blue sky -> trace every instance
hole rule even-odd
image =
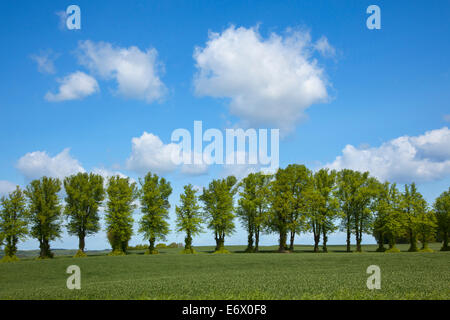
[[[178,128],[185,128],[192,132],[194,120],[202,120],[204,128],[281,128],[280,167],[292,163],[303,163],[312,169],[321,167],[368,169],[380,178],[401,184],[416,181],[420,190],[430,202],[450,185],[450,81],[449,2],[400,1],[220,1],[64,1],[3,1],[0,5],[0,33],[3,45],[0,54],[2,69],[0,76],[0,192],[6,193],[15,183],[23,186],[43,173],[60,177],[76,171],[118,172],[136,179],[146,170],[160,172],[173,184],[171,219],[184,183],[200,187],[229,171],[215,165],[202,174],[192,175],[161,165],[165,146],[170,144],[171,133]],[[61,15],[71,3],[81,7],[81,30],[68,30],[61,22]],[[381,30],[368,30],[366,7],[376,3],[381,9]],[[102,232],[86,241],[89,250],[109,247]],[[226,241],[230,244],[246,243],[246,233],[239,229]],[[76,238],[65,235],[53,247],[76,247]],[[213,237],[208,231],[193,241],[195,245],[213,243]],[[330,243],[343,243],[345,238],[339,233],[330,237]],[[276,236],[265,235],[262,244],[276,243]],[[311,235],[300,235],[298,243],[312,243]],[[19,246],[27,249],[37,247],[37,242],[30,240]],[[144,149],[158,143],[158,138],[163,144],[159,151]],[[181,242],[184,236],[172,233],[168,240]],[[275,90],[275,99],[266,98],[267,88]],[[133,151],[133,137],[144,146]],[[296,90],[312,79],[314,86]],[[134,235],[132,243],[142,243],[140,235]],[[309,71],[304,75],[294,72],[305,69]],[[218,75],[216,80],[208,76],[208,72]],[[127,161],[132,156],[140,161]],[[367,235],[366,242],[374,241]]]

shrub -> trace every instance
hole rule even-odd
[[[78,258],[87,257],[86,253],[81,250],[78,250],[74,256],[74,258]]]
[[[128,246],[128,250],[144,250],[148,249],[148,245],[143,244],[139,244],[135,246]]]
[[[159,254],[159,251],[155,249],[151,251],[149,249],[144,253],[147,255]]]
[[[398,248],[394,247],[391,248],[386,250],[385,252],[388,253],[399,253],[400,251]]]
[[[214,254],[228,254],[232,253],[228,250],[224,248],[222,248],[214,252]]]
[[[158,243],[156,246],[156,248],[167,248],[167,245],[163,243]]]
[[[0,261],[0,263],[4,263],[15,262],[19,261],[19,259],[16,255],[10,256],[7,255],[3,257]]]
[[[118,250],[115,250],[109,253],[108,256],[123,256],[127,254],[121,250],[117,249]]]

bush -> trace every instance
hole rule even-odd
[[[148,250],[144,253],[147,255],[159,254],[159,251],[155,249],[151,251],[149,250]]]
[[[420,249],[419,252],[433,252],[435,251],[430,248],[426,247],[427,248]]]
[[[81,250],[78,250],[74,256],[74,258],[78,258],[87,257],[86,253]]]
[[[399,253],[400,251],[398,248],[394,247],[391,248],[386,250],[385,252],[388,253]]]
[[[121,250],[115,250],[111,252],[107,255],[110,256],[123,256],[127,254]]]
[[[224,248],[222,248],[214,252],[214,254],[228,254],[232,253],[228,250]]]
[[[148,245],[143,244],[139,244],[135,246],[128,246],[128,250],[144,250],[148,249]]]
[[[10,256],[7,255],[3,257],[0,261],[0,263],[4,263],[15,262],[19,261],[19,259],[16,255]]]
[[[158,243],[156,246],[156,248],[167,248],[167,245],[163,243]]]

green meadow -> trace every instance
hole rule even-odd
[[[213,254],[213,247],[195,247],[199,254],[191,255],[180,254],[181,249],[162,249],[158,255],[145,255],[143,251],[132,251],[126,256],[107,256],[107,251],[89,252],[86,258],[71,258],[75,251],[55,250],[55,259],[37,260],[33,255],[37,252],[19,252],[20,261],[0,264],[0,299],[295,299],[450,299],[450,252],[418,253],[403,252],[394,254],[375,252],[376,246],[364,246],[364,253],[345,253],[345,246],[329,246],[330,253],[312,253],[312,246],[296,246],[296,252],[283,254],[275,252],[277,247],[263,247],[260,253],[243,253],[245,246],[229,246],[230,254]],[[66,268],[74,264],[81,268],[81,290],[69,290],[66,286],[67,277]],[[378,265],[381,269],[381,290],[367,290],[366,282],[369,275],[365,271],[369,265]],[[441,244],[431,244],[432,248],[437,250]],[[404,252],[408,245],[398,245]]]

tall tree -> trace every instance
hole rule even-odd
[[[308,189],[308,183],[310,183],[311,172],[304,165],[290,165],[284,169],[279,168],[275,175],[275,179],[270,183],[270,204],[271,208],[267,223],[270,230],[279,234],[279,252],[284,252],[287,250],[293,251],[294,247],[295,235],[306,230],[306,201],[305,194]],[[287,237],[289,232],[290,238],[290,245],[288,249],[287,245]]]
[[[425,210],[420,212],[417,217],[417,239],[421,242],[422,246],[420,251],[427,252],[432,252],[433,250],[428,247],[428,243],[434,241],[435,239],[437,228],[436,217],[434,211],[430,210],[427,207]]]
[[[414,183],[410,185],[406,185],[403,193],[401,202],[402,210],[406,220],[406,231],[410,244],[408,251],[413,252],[418,251],[417,243],[418,223],[418,219],[419,215],[423,214],[427,208],[427,204],[422,195],[418,192],[416,187]]]
[[[28,211],[26,207],[26,199],[24,194],[18,186],[17,186],[15,191],[11,192],[7,197],[2,197],[0,201],[2,208],[0,211],[0,237],[5,243],[4,252],[5,250],[5,255],[4,260],[17,260],[16,254],[17,250],[17,245],[19,241],[25,239],[28,233],[27,221],[28,217]]]
[[[111,176],[108,181],[107,191],[108,199],[106,205],[106,211],[105,220],[108,239],[112,247],[112,255],[121,255],[126,253],[129,241],[133,233],[133,219],[132,215],[133,211],[136,207],[135,201],[138,196],[138,191],[136,183],[130,181],[130,178],[125,178],[118,176]]]
[[[241,220],[248,233],[248,244],[245,252],[258,252],[259,248],[259,240],[261,231],[264,226],[267,219],[268,207],[269,184],[271,177],[270,175],[265,175],[260,172],[256,173],[250,173],[247,177],[243,179],[239,185],[241,190],[239,194],[240,198],[238,202],[237,214]]]
[[[381,247],[384,242],[384,238],[387,238],[389,246],[388,252],[400,252],[396,247],[396,239],[406,236],[405,229],[406,220],[401,207],[401,195],[395,183],[394,184],[384,183],[375,203],[374,211],[378,212],[374,225],[375,233],[379,232],[378,241],[382,241],[381,245],[379,244],[379,251],[385,251]]]
[[[224,179],[213,180],[209,185],[208,188],[203,188],[203,192],[199,199],[204,203],[204,213],[208,223],[208,227],[214,231],[216,245],[215,252],[226,252],[224,246],[225,236],[231,234],[234,230],[235,226],[233,221],[235,216],[234,213],[234,196],[237,191],[236,185],[237,180],[234,176],[230,176]]]
[[[371,206],[376,194],[376,179],[369,177],[369,172],[362,173],[348,169],[343,169],[338,174],[338,187],[336,191],[336,196],[338,197],[340,209],[343,214],[342,229],[346,230],[347,234],[347,252],[351,252],[350,243],[351,234],[354,233],[356,238],[356,251],[360,252],[362,249],[361,245],[362,239],[362,234],[371,232],[372,216]]]
[[[181,205],[176,207],[176,211],[177,217],[176,221],[177,231],[186,233],[185,242],[185,246],[184,253],[196,253],[192,247],[192,237],[200,233],[202,230],[201,226],[202,222],[201,214],[200,210],[201,208],[198,203],[198,198],[196,194],[197,192],[190,183],[184,187],[184,194],[180,194],[180,199]]]
[[[449,190],[444,192],[435,200],[434,207],[436,217],[437,221],[437,225],[438,231],[443,241],[443,245],[442,246],[441,251],[450,251],[449,241],[450,229],[450,187]]]
[[[105,197],[104,182],[102,176],[91,173],[80,173],[64,178],[64,187],[66,192],[64,213],[68,218],[67,230],[70,235],[78,236],[79,242],[79,250],[75,256],[85,256],[85,237],[96,233],[100,230],[99,215],[98,211]]]
[[[139,232],[143,233],[145,239],[149,240],[149,248],[147,252],[149,254],[154,254],[159,252],[155,248],[155,241],[159,239],[164,241],[166,236],[169,233],[168,212],[170,205],[168,198],[172,192],[172,188],[169,182],[155,174],[148,172],[144,179],[139,179],[141,187],[140,196],[141,210],[143,215],[140,221],[140,227]]]
[[[336,230],[337,227],[335,226],[334,221],[338,215],[338,207],[339,205],[337,200],[334,196],[334,191],[336,187],[336,171],[325,169],[321,169],[314,174],[314,187],[318,194],[319,198],[319,209],[318,211],[320,216],[319,221],[319,234],[322,233],[323,245],[323,252],[327,252],[327,246],[328,234]]]
[[[30,235],[39,241],[40,247],[40,254],[39,258],[43,259],[48,258],[52,258],[53,254],[50,249],[50,242],[60,237],[61,232],[62,212],[62,207],[58,195],[61,190],[61,183],[59,179],[47,177],[44,177],[38,180],[34,180],[26,187],[25,194],[29,200],[29,206],[31,225]]]
[[[377,189],[375,200],[373,204],[373,212],[375,213],[375,217],[373,227],[373,235],[376,240],[378,244],[377,252],[383,252],[387,249],[384,246],[386,237],[386,233],[385,229],[386,221],[388,217],[390,209],[389,202],[389,192],[390,186],[389,182],[382,183],[378,184]]]

